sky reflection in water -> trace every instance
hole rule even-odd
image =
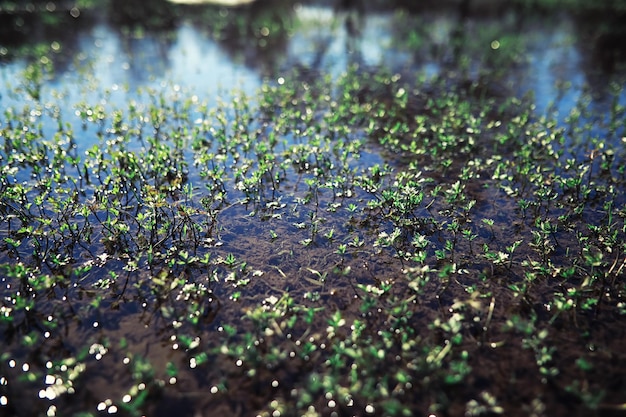
[[[148,87],[159,89],[167,86],[178,85],[212,104],[219,93],[223,95],[234,87],[252,95],[264,80],[275,81],[284,71],[296,66],[330,74],[335,78],[354,63],[368,69],[385,65],[393,70],[413,73],[420,72],[431,78],[446,68],[453,32],[459,24],[455,15],[447,14],[425,17],[421,23],[435,23],[419,54],[398,45],[398,15],[390,12],[362,15],[335,13],[330,7],[310,6],[296,6],[293,13],[297,22],[296,29],[288,35],[284,50],[263,55],[264,50],[242,51],[225,41],[216,41],[198,25],[183,24],[166,36],[148,32],[140,38],[126,37],[106,23],[98,23],[90,31],[78,31],[73,61],[89,65],[89,71],[98,85],[91,97],[99,98],[105,90],[127,90],[131,97],[137,89]],[[555,25],[538,25],[530,31],[525,75],[521,77],[517,71],[511,74],[511,83],[521,92],[534,91],[538,111],[541,115],[555,102],[560,116],[568,114],[588,80],[576,42],[576,27],[565,18]],[[44,91],[56,90],[68,93],[67,103],[75,103],[81,97],[90,100],[79,88],[81,75],[72,63],[64,73],[44,86]],[[505,37],[514,29],[505,19],[490,21],[469,22],[464,34],[469,40],[475,31],[491,25]],[[3,79],[15,81],[25,62],[16,61],[2,67]],[[7,85],[3,83],[0,92],[4,105],[19,105],[23,97],[13,100],[7,97]],[[564,92],[557,89],[558,80],[568,80],[573,87]],[[123,104],[129,97],[111,97],[112,104]],[[491,45],[484,45],[487,52]]]

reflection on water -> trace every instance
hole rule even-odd
[[[199,91],[221,89],[227,90],[241,85],[243,90],[250,92],[259,85],[260,80],[257,74],[251,69],[231,60],[226,52],[216,43],[200,35],[194,26],[186,25],[179,29],[175,42],[169,52],[171,79],[178,83],[185,83],[189,86],[206,86]]]
[[[530,91],[536,91],[535,100],[539,114],[545,114],[551,105],[555,104],[560,115],[567,115],[580,96],[585,82],[584,75],[581,69],[581,57],[573,42],[574,29],[570,22],[564,21],[548,30],[544,30],[541,36],[534,40],[531,45],[532,54],[528,56],[529,80],[526,88]],[[560,88],[565,79],[572,86],[567,90]]]
[[[133,97],[136,90],[144,88],[160,89],[165,86],[176,85],[190,90],[208,100],[210,104],[216,103],[210,98],[219,91],[225,92],[236,86],[251,93],[260,85],[260,77],[250,69],[230,60],[225,52],[213,41],[207,38],[199,31],[188,25],[183,25],[167,38],[162,38],[157,35],[143,37],[139,39],[126,39],[106,24],[99,24],[89,32],[82,35],[75,55],[77,62],[74,66],[75,70],[58,75],[45,87],[49,90],[66,91],[70,95],[69,102],[76,102],[79,97],[89,101],[89,95],[85,97],[87,91],[76,89],[76,85],[84,85],[84,79],[96,81],[96,90],[91,92],[92,101],[98,98],[107,90],[123,90]],[[10,67],[23,67],[23,62],[10,65],[7,71],[20,72]],[[120,100],[128,100],[128,96],[113,95],[113,105],[116,97]]]
[[[336,77],[353,65],[373,68],[386,66],[396,71],[411,65],[415,70],[419,70],[420,63],[412,61],[410,54],[396,47],[394,39],[394,14],[390,12],[371,14],[355,17],[352,11],[336,13],[328,7],[310,6],[301,6],[296,9],[297,20],[301,23],[299,29],[291,39],[286,58],[287,67],[298,65],[322,73],[328,73]]]
[[[56,71],[54,80],[44,85],[44,90],[66,91],[73,99],[84,93],[75,90],[81,79],[87,77],[97,81],[96,98],[105,90],[121,88],[131,93],[141,87],[161,88],[173,84],[189,89],[202,98],[210,98],[235,86],[250,94],[265,80],[274,81],[290,68],[300,67],[318,74],[325,73],[337,76],[352,65],[358,65],[365,69],[382,67],[413,76],[420,74],[430,77],[440,75],[464,78],[475,82],[495,73],[505,74],[505,85],[513,92],[533,91],[540,114],[554,104],[560,115],[566,115],[587,84],[609,83],[611,76],[602,73],[602,68],[590,68],[595,62],[583,55],[593,53],[583,48],[578,38],[579,27],[573,19],[564,18],[539,20],[508,14],[489,19],[468,15],[467,10],[423,12],[417,15],[391,10],[366,13],[362,7],[336,7],[305,4],[285,5],[281,1],[240,9],[229,9],[196,7],[177,9],[175,26],[157,30],[137,31],[99,19],[93,25],[82,25],[80,18],[64,32],[58,29],[38,33],[37,41],[60,42],[63,50],[52,54]],[[12,41],[27,42],[25,38],[6,32],[0,39],[5,55],[14,56]],[[27,64],[22,60],[16,60],[3,65],[4,78],[11,80]],[[128,21],[127,17],[110,19],[117,24]],[[6,85],[0,88],[0,94],[6,99]],[[19,105],[18,101],[4,103]]]

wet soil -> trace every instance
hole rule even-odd
[[[625,105],[623,55],[610,24],[596,31],[576,14],[493,9],[477,1],[414,10],[411,7],[332,8],[329,4],[260,3],[239,9],[167,5],[153,13],[140,9],[94,9],[60,22],[72,30],[50,29],[40,13],[2,12],[2,107],[17,109],[2,119],[5,161],[12,153],[13,114],[30,115],[36,125],[41,120],[41,141],[50,140],[58,129],[56,115],[72,124],[77,154],[110,144],[117,136],[109,110],[144,100],[169,109],[161,122],[124,115],[132,142],[123,144],[149,159],[160,147],[141,153],[149,136],[175,147],[167,125],[173,132],[189,131],[198,120],[220,121],[199,105],[185,114],[185,96],[207,102],[210,109],[236,97],[233,88],[243,90],[261,110],[250,115],[250,131],[227,130],[233,141],[243,135],[262,132],[252,144],[272,147],[268,131],[286,138],[264,161],[262,149],[220,143],[217,127],[180,154],[185,164],[174,161],[150,189],[176,182],[195,184],[196,197],[186,201],[179,189],[154,208],[155,218],[173,223],[153,236],[134,218],[148,212],[150,193],[128,198],[126,212],[116,217],[131,226],[114,241],[102,220],[113,214],[106,197],[79,193],[81,204],[92,204],[87,216],[77,215],[69,221],[90,238],[82,240],[61,227],[63,218],[47,207],[27,217],[9,196],[18,185],[36,178],[33,165],[2,174],[0,415],[621,415],[624,402],[624,129],[614,108]],[[35,41],[62,44],[62,52],[52,52],[54,72],[33,88],[19,81],[31,64],[30,52],[20,53]],[[256,163],[279,160],[275,171],[261,175],[252,193],[239,185],[247,179],[246,155],[260,155]],[[594,179],[594,190],[587,200],[573,187],[551,187],[585,165]],[[215,152],[207,167],[225,167],[224,179],[204,188],[208,170],[193,165],[199,149]],[[44,228],[54,237],[26,237],[16,248],[9,241],[25,235],[26,218],[43,225],[47,213],[56,220]],[[584,242],[590,241],[603,260],[582,264]],[[292,90],[275,98],[257,91],[263,83]],[[309,92],[328,77],[333,99]],[[351,138],[361,146],[342,166],[342,151]],[[406,196],[416,189],[425,199],[411,209]],[[427,239],[423,260],[417,261],[416,238]],[[357,86],[339,84],[339,74],[350,71]],[[580,127],[593,118],[600,120],[590,132]],[[100,103],[102,120],[85,103]],[[472,241],[454,231],[454,226],[472,232]],[[172,95],[160,102],[151,89]],[[534,141],[541,134],[558,138],[548,142]],[[576,159],[572,167],[554,160]],[[31,108],[43,103],[43,116]],[[37,201],[35,188],[25,201]]]

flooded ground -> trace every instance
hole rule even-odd
[[[0,1],[0,126],[2,171],[0,178],[0,415],[246,416],[250,415],[615,416],[625,413],[626,267],[626,113],[624,31],[620,23],[626,7],[577,5],[557,8],[546,2],[513,2],[506,7],[485,1],[442,2],[436,5],[267,1],[236,7],[108,0],[104,4],[47,2],[24,5]]]

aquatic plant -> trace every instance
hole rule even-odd
[[[620,332],[619,322],[626,313],[626,227],[622,87],[615,85],[608,114],[595,114],[585,93],[565,121],[537,112],[531,96],[494,96],[481,85],[444,73],[426,78],[355,65],[338,77],[310,77],[301,69],[283,73],[278,81],[268,81],[253,95],[237,91],[213,104],[175,85],[135,91],[122,102],[80,99],[68,113],[32,67],[30,86],[15,85],[12,96],[28,91],[27,101],[5,107],[0,126],[0,217],[0,331],[3,337],[0,365],[0,407],[9,414],[160,414],[176,407],[185,416],[223,407],[232,414],[403,415],[425,414],[512,415],[604,412],[623,408],[621,339],[604,332]]]

